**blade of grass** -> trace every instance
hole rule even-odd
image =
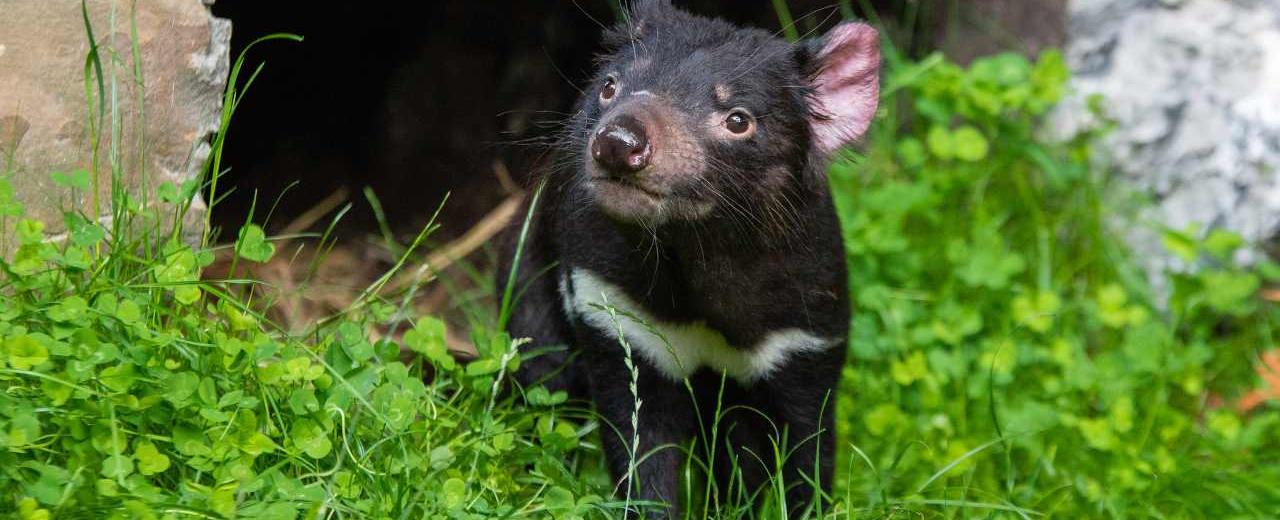
[[[232,116],[241,100],[262,68],[262,63],[258,66],[243,87],[237,87],[240,73],[247,59],[249,51],[258,44],[270,41],[281,40],[303,42],[303,37],[295,34],[275,33],[253,40],[243,49],[233,65],[228,78],[227,88],[223,97],[220,123],[212,145],[212,157],[206,170],[209,180],[209,204],[206,210],[204,230],[201,239],[202,244],[208,244],[212,222],[212,217],[217,200],[217,182],[220,176],[223,151]],[[181,216],[185,216],[184,210]]]
[[[529,207],[524,218],[513,255],[511,267],[503,292],[496,329],[500,331],[506,330],[506,326],[510,317],[511,307],[513,303],[512,297],[517,278],[517,275],[534,214],[537,208],[547,181],[545,176],[537,185],[530,200]]]
[[[773,7],[784,35],[788,41],[797,41],[799,38],[799,33],[796,27],[786,0],[772,0]]]

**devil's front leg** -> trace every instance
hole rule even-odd
[[[830,493],[834,468],[835,442],[834,428],[836,391],[845,357],[843,342],[825,351],[796,354],[788,363],[760,385],[769,401],[770,414],[779,422],[778,426],[785,431],[787,455],[783,471],[788,509],[793,513],[798,513],[811,506],[822,504],[821,496]]]
[[[507,331],[513,339],[527,338],[531,340],[520,347],[520,352],[526,356],[514,378],[525,388],[543,384],[551,391],[565,390],[576,399],[585,399],[585,380],[577,370],[572,347],[573,331],[569,321],[563,310],[562,299],[557,287],[559,274],[555,249],[549,234],[550,227],[542,213],[534,214],[526,240],[521,245],[519,238],[522,220],[517,218],[504,232],[500,240],[501,253],[495,277],[496,295],[501,301],[507,293],[509,280],[515,282],[509,291],[512,298]],[[522,215],[529,210],[526,205],[517,214]],[[518,255],[520,260],[518,265],[513,262]],[[510,278],[514,269],[514,279]]]
[[[679,475],[685,457],[681,445],[693,436],[696,428],[696,420],[691,396],[684,386],[668,378],[643,360],[633,356],[634,375],[627,362],[625,350],[618,340],[584,326],[582,338],[591,396],[599,416],[604,422],[602,433],[603,448],[618,498],[629,496],[635,502],[665,503],[666,507],[659,506],[633,507],[632,511],[643,511],[648,518],[674,517],[681,513]],[[635,391],[631,388],[634,377]]]

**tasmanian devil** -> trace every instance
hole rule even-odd
[[[834,392],[844,363],[850,317],[844,251],[825,172],[833,153],[866,132],[878,102],[879,45],[876,31],[863,23],[842,23],[820,37],[790,43],[766,31],[685,13],[665,1],[643,0],[630,7],[624,22],[606,32],[599,68],[569,119],[541,199],[531,210],[524,241],[512,239],[497,277],[500,295],[514,266],[517,296],[507,329],[513,338],[532,338],[522,349],[542,354],[526,361],[516,377],[523,386],[542,384],[591,400],[604,423],[603,446],[610,470],[620,485],[633,486],[632,497],[669,504],[658,515],[681,512],[679,475],[686,454],[671,447],[696,439],[711,445],[710,425],[719,424],[711,459],[719,491],[750,495],[775,476],[785,483],[787,507],[795,510],[815,504],[815,491],[830,491],[833,462]],[[507,235],[517,236],[525,224],[516,221]],[[782,465],[772,454],[785,453]]]

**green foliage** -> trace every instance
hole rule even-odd
[[[17,226],[21,246],[13,261],[0,262],[5,278],[0,294],[0,510],[24,516],[157,517],[182,513],[211,517],[293,518],[327,512],[362,517],[401,515],[476,518],[525,515],[542,510],[567,519],[606,507],[597,484],[575,477],[584,433],[557,407],[565,398],[535,391],[530,407],[515,404],[518,394],[501,395],[500,380],[519,366],[512,340],[481,330],[473,339],[491,347],[469,365],[457,364],[447,351],[444,322],[428,317],[420,318],[404,336],[404,346],[425,356],[410,366],[401,363],[399,342],[372,339],[373,313],[351,312],[300,339],[283,334],[219,285],[201,281],[199,271],[211,259],[206,251],[172,241],[149,257],[84,252],[87,264],[71,252],[93,245],[84,241],[47,242],[39,222],[24,219]],[[247,260],[264,261],[271,253],[259,227],[244,228],[235,251]],[[133,243],[114,242],[111,251],[139,250]]]
[[[1060,54],[1050,50],[1033,63],[1014,53],[988,57],[964,69],[935,56],[916,64],[898,64],[887,71],[889,91],[866,158],[840,160],[830,173],[846,237],[854,308],[851,358],[838,402],[844,458],[841,487],[851,506],[887,514],[904,509],[933,511],[1016,508],[1061,516],[1271,517],[1280,513],[1280,414],[1274,406],[1246,417],[1223,405],[1254,386],[1252,365],[1259,352],[1276,347],[1272,334],[1280,313],[1257,295],[1261,274],[1231,264],[1240,237],[1219,231],[1201,239],[1197,229],[1164,233],[1170,249],[1199,270],[1170,274],[1168,308],[1156,304],[1155,291],[1129,258],[1121,235],[1111,228],[1121,222],[1104,174],[1091,165],[1095,131],[1058,143],[1040,137],[1039,121],[1063,93],[1067,72]]]

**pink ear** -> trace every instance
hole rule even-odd
[[[871,26],[859,23],[844,23],[829,31],[821,49],[815,58],[816,72],[812,80],[814,88],[813,110],[818,114],[811,122],[816,147],[825,154],[830,154],[840,147],[861,137],[867,130],[878,106],[880,54],[878,32]]]

